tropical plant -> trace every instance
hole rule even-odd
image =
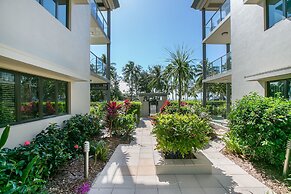
[[[8,124],[4,129],[1,136],[0,141],[0,149],[2,149],[2,148],[6,143],[7,142],[10,131],[10,127]]]
[[[162,74],[163,76],[163,70],[161,65],[156,65],[150,68],[149,69],[149,79],[150,77],[149,86],[155,91],[159,92],[163,92],[164,91],[166,87],[164,86],[166,85],[165,80],[164,81]]]
[[[150,93],[152,89],[150,86],[149,82],[150,78],[150,75],[148,71],[143,70],[142,72],[141,70],[140,77],[140,78],[138,82],[139,86],[139,90],[138,88],[139,92],[141,92]]]
[[[129,61],[125,66],[122,71],[123,71],[123,73],[124,81],[128,83],[129,87],[129,90],[131,99],[132,101],[134,92],[135,91],[137,95],[138,90],[140,75],[142,69],[140,65],[136,65],[133,61]]]
[[[183,89],[187,87],[188,88],[188,82],[194,79],[194,70],[192,66],[191,65],[193,61],[193,59],[191,59],[191,51],[186,49],[182,46],[183,47],[178,47],[175,52],[173,52],[169,51],[170,58],[166,61],[170,63],[169,64],[166,68],[165,74],[167,78],[172,78],[174,81],[178,86],[178,92],[179,112],[180,110],[180,104],[181,102]]]
[[[106,161],[107,159],[109,150],[107,145],[105,141],[103,140],[99,140],[101,141],[91,143],[90,153],[91,152],[93,153],[95,162],[96,162],[98,158],[100,160],[102,161]]]
[[[117,104],[117,102],[108,102],[106,105],[106,111],[107,109],[106,118],[106,126],[108,129],[109,135],[112,136],[112,132],[114,131],[116,127],[115,127],[119,114],[119,112],[117,111],[121,110],[122,106],[121,104]]]

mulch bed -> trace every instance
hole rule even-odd
[[[103,169],[107,162],[97,161],[95,162],[93,158],[90,158],[89,165],[89,177],[86,181],[84,178],[84,157],[80,155],[80,157],[69,162],[69,163],[59,170],[57,174],[49,180],[47,186],[46,186],[49,193],[60,194],[67,194],[78,193],[78,188],[85,183],[91,185],[97,176]],[[109,148],[108,161],[110,158],[119,144],[128,144],[129,142],[121,140],[120,138],[113,137],[102,139],[108,143]]]
[[[288,189],[287,183],[284,180],[282,176],[282,170],[275,169],[269,166],[266,166],[261,164],[257,164],[253,162],[251,162],[247,159],[233,154],[229,152],[225,149],[224,148],[221,152],[227,157],[251,175],[267,186],[275,192],[275,193],[280,194],[284,194],[291,193]]]

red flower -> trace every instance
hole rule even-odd
[[[26,146],[30,145],[30,141],[25,141],[24,144],[24,146]]]
[[[183,102],[183,100],[180,104],[182,107],[187,105],[187,102]]]
[[[74,146],[75,149],[79,149],[79,146],[77,145]]]
[[[131,105],[131,104],[130,100],[127,99],[125,100],[124,101],[125,112],[127,112],[129,109]]]

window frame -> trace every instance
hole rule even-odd
[[[4,69],[0,68],[0,71],[10,73],[14,75],[15,79],[15,113],[16,121],[11,123],[9,123],[9,125],[15,125],[32,122],[47,119],[61,116],[68,115],[70,114],[69,110],[69,82],[40,76],[37,75],[20,72]],[[27,76],[33,76],[38,78],[38,85],[39,101],[39,105],[38,109],[39,113],[39,117],[25,120],[21,120],[21,90],[21,83],[20,79],[22,75]],[[56,99],[55,103],[56,111],[54,115],[52,115],[44,116],[43,111],[43,94],[44,96],[43,89],[43,80],[45,79],[54,80],[56,87],[55,86],[56,94]],[[66,83],[66,112],[64,113],[59,114],[58,111],[58,99],[57,97],[58,93],[58,89],[57,91],[58,85],[62,82]],[[0,128],[5,127],[7,124],[1,125],[0,123]]]
[[[269,6],[268,1],[270,0],[266,0],[265,2],[266,8],[266,15],[265,13],[266,19],[266,29],[269,29],[276,25],[278,23],[284,20],[285,19],[289,18],[291,17],[287,17],[288,13],[287,12],[287,0],[282,0],[283,2],[283,8],[282,6],[283,12],[282,10],[284,18],[284,19],[280,20],[281,21],[275,22],[271,27],[270,25],[270,21],[269,12],[270,14],[269,10]]]
[[[267,84],[267,97],[274,97],[272,96],[271,95],[271,88],[270,86],[271,82],[275,82],[282,81],[284,82],[284,94],[282,94],[282,97],[285,99],[289,99],[291,96],[288,95],[288,90],[289,92],[288,87],[289,87],[291,82],[291,78],[287,78],[285,79],[281,79],[268,81]]]
[[[58,9],[59,1],[61,0],[55,0],[55,15],[51,14],[43,5],[43,0],[36,0],[37,2],[38,3],[44,8],[63,25],[65,25],[59,20],[58,15]],[[66,8],[66,23],[65,27],[69,29],[70,29],[70,18],[69,20],[70,16],[70,0],[65,0],[67,5]]]

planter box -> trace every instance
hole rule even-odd
[[[202,152],[199,152],[195,153],[196,159],[165,159],[162,153],[155,151],[155,155],[154,160],[156,169],[156,173],[159,175],[167,175],[172,174],[170,175],[189,174],[212,174],[212,163],[206,158]]]

